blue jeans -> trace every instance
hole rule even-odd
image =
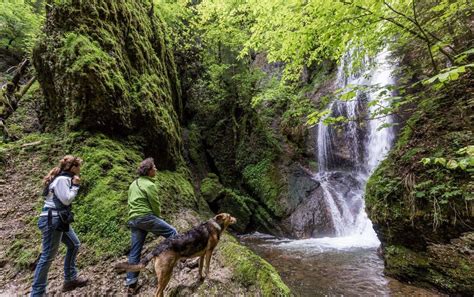
[[[66,245],[67,249],[66,256],[64,260],[64,277],[65,281],[69,281],[73,280],[77,277],[76,258],[80,245],[80,241],[72,228],[67,232],[61,232],[54,229],[60,220],[57,216],[53,216],[51,222],[51,226],[48,225],[48,216],[41,216],[38,222],[38,226],[42,233],[42,252],[35,271],[33,284],[31,294],[31,296],[44,296],[47,285],[47,276],[49,268],[57,253],[61,241]]]
[[[132,220],[128,222],[128,225],[131,229],[131,249],[129,254],[128,261],[131,264],[136,264],[140,262],[140,258],[142,249],[148,232],[152,232],[154,234],[158,236],[163,236],[166,238],[176,235],[177,233],[176,229],[163,220],[154,215],[150,214]],[[129,286],[137,283],[138,281],[139,272],[128,272],[126,279],[126,285]]]

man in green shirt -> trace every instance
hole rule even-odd
[[[163,220],[159,218],[160,214],[160,202],[157,189],[153,179],[157,170],[155,166],[153,158],[148,158],[141,162],[137,172],[140,177],[133,181],[129,188],[128,195],[129,217],[128,225],[131,229],[131,248],[128,259],[130,264],[135,264],[139,263],[142,249],[148,232],[152,232],[153,234],[167,238],[177,234],[176,229]],[[128,288],[128,292],[134,294],[137,290],[138,278],[139,272],[127,272],[126,285]]]

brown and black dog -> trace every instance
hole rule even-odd
[[[145,256],[138,264],[120,263],[115,266],[116,272],[133,271],[138,271],[143,270],[151,259],[154,259],[155,272],[158,280],[158,286],[156,296],[163,296],[163,292],[171,277],[173,269],[179,259],[182,258],[200,257],[199,262],[199,272],[200,280],[204,279],[202,272],[205,260],[205,273],[208,277],[211,257],[214,249],[218,243],[221,235],[229,225],[236,223],[236,219],[229,214],[222,213],[217,215],[213,218],[186,232],[167,239],[161,243],[150,253]]]

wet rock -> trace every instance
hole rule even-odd
[[[289,199],[286,201],[287,205],[287,212],[292,213],[298,206],[300,204],[311,196],[312,192],[320,186],[320,183],[312,177],[314,174],[308,170],[300,166],[294,166],[290,172],[289,179],[288,177]]]
[[[336,234],[336,227],[334,224],[328,199],[332,199],[341,214],[351,217],[355,219],[360,212],[363,204],[360,198],[362,184],[354,175],[347,172],[329,172],[321,176],[315,176],[309,172],[303,170],[294,175],[295,182],[290,184],[290,189],[294,189],[293,194],[297,199],[292,202],[300,202],[290,216],[283,221],[283,225],[288,232],[293,236],[300,238],[330,236]],[[325,196],[330,195],[340,197],[343,201]],[[321,183],[323,183],[326,190],[322,189]],[[350,214],[345,214],[344,211],[350,211]]]
[[[385,273],[392,276],[419,284],[430,283],[446,291],[455,292],[462,295],[469,296],[474,292],[474,232],[469,232],[464,234],[460,237],[446,244],[430,244],[424,252],[415,251],[411,249],[397,245],[389,245],[384,247],[385,267]]]
[[[328,206],[324,198],[324,194],[321,188],[319,188],[311,194],[311,199],[306,200],[297,207],[290,217],[284,220],[285,225],[289,226],[288,232],[293,236],[299,238],[304,238],[326,236],[334,235],[334,227]]]

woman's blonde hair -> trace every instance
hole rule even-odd
[[[58,166],[51,169],[49,173],[43,178],[43,183],[45,186],[51,183],[54,179],[60,172],[65,171],[67,172],[71,170],[72,167],[76,166],[80,166],[82,163],[82,159],[79,159],[81,158],[70,155],[65,155],[60,161]]]

